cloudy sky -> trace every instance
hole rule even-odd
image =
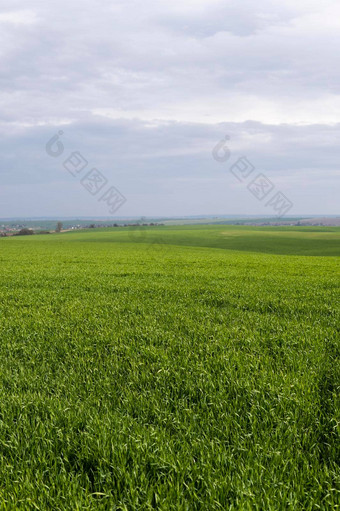
[[[115,187],[126,199],[116,216],[227,214],[272,214],[270,199],[281,192],[291,204],[290,214],[339,214],[340,170],[340,5],[338,0],[308,0],[276,2],[272,0],[143,0],[81,0],[36,1],[12,0],[0,3],[0,146],[1,162],[0,217],[69,216],[109,216],[107,197]],[[248,186],[261,173],[272,185],[270,194],[260,200]],[[241,159],[255,168],[250,176],[238,179],[232,171]],[[228,135],[226,161],[217,161],[212,154],[214,147]],[[85,176],[93,170],[100,180],[89,185]],[[59,143],[50,142],[59,133]],[[80,159],[86,167],[75,165]]]

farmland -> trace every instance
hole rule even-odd
[[[339,507],[339,378],[340,228],[223,226],[217,225],[94,230],[0,240],[1,285],[0,364],[0,509],[78,510],[83,509],[124,510],[299,510],[332,509]]]

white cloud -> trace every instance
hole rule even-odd
[[[0,13],[0,23],[6,23],[16,25],[30,25],[36,23],[38,20],[37,16],[30,10],[24,9],[22,10],[9,11]]]

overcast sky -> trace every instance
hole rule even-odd
[[[282,192],[292,205],[289,214],[338,214],[340,185],[340,1],[243,0],[239,2],[224,0],[81,0],[36,1],[12,0],[0,3],[0,142],[1,160],[0,217],[25,216],[108,216],[110,207],[106,198],[114,186],[127,200],[116,212],[116,216],[227,214],[273,214],[269,199]],[[271,192],[260,201],[247,186],[261,173],[271,182]],[[247,178],[238,179],[230,169],[242,157],[255,168]],[[227,135],[228,158],[221,162],[213,158],[212,150]],[[63,164],[76,151],[88,164],[70,171],[70,163]],[[102,188],[86,182],[86,175],[94,168],[100,172]],[[45,145],[60,131],[60,145]]]

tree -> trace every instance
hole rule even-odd
[[[61,232],[61,231],[63,227],[62,221],[61,223],[60,220],[57,224],[56,228],[56,232]]]
[[[26,235],[33,235],[34,233],[32,229],[24,228],[23,228],[15,235],[19,236]]]

